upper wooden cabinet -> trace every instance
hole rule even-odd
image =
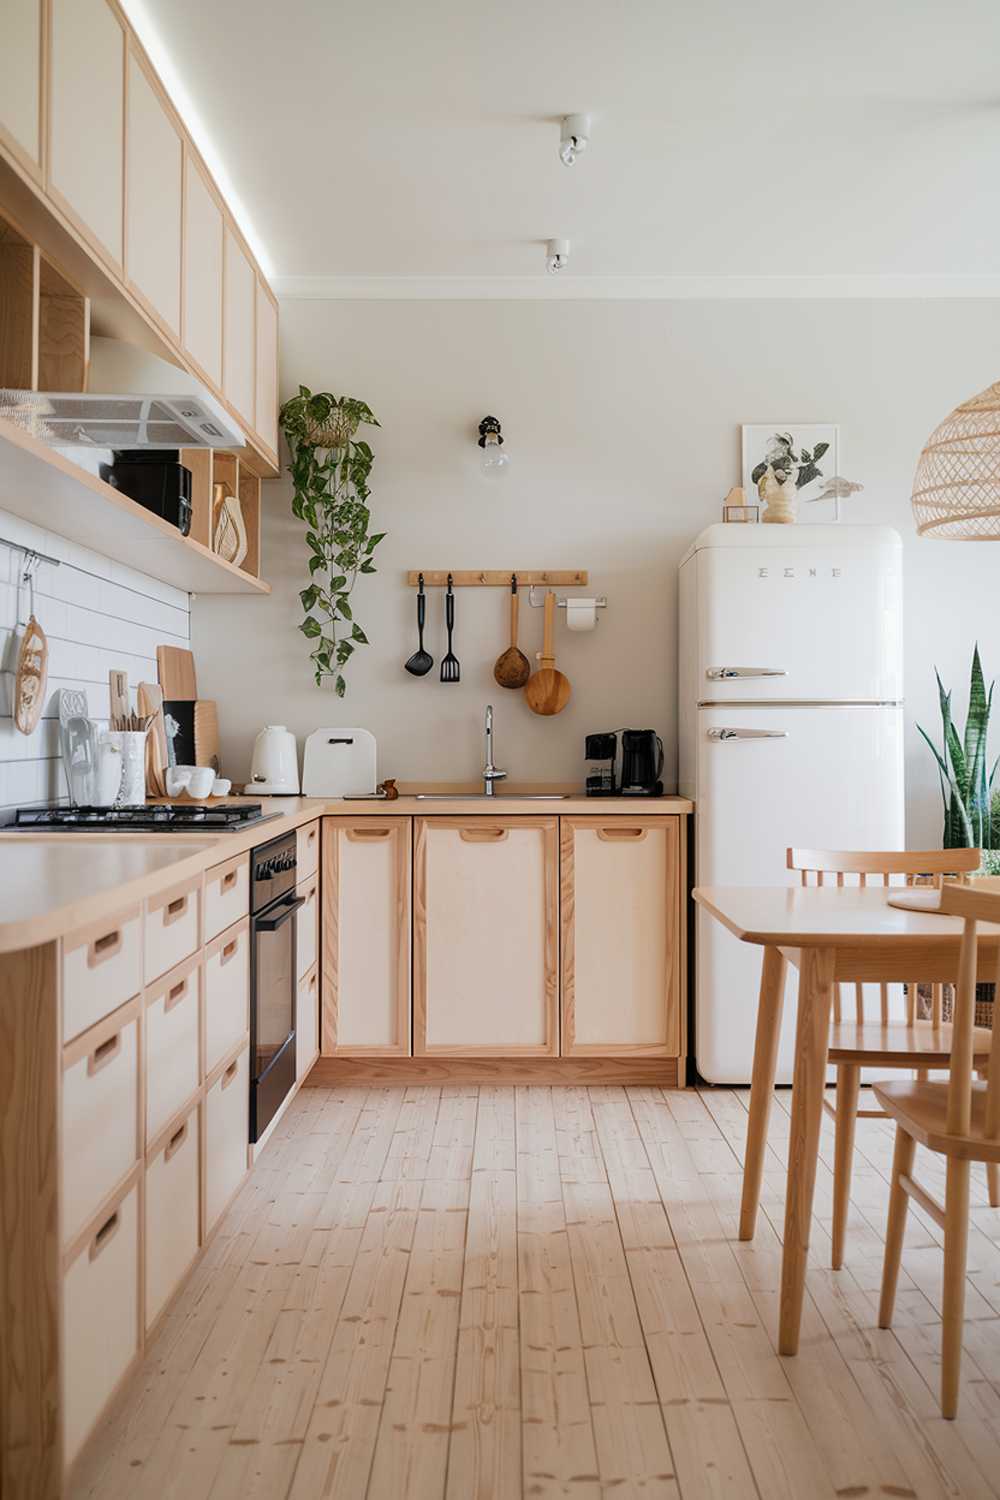
[[[676,1056],[680,1052],[684,917],[680,818],[673,816],[562,817],[561,819],[562,1051],[565,1056],[608,1055]]]
[[[255,364],[256,342],[255,326],[256,310],[256,279],[254,269],[235,234],[227,223],[225,235],[224,268],[223,371],[223,391],[226,398],[250,427],[254,427],[256,385]]]
[[[135,328],[137,316],[157,333],[166,357],[189,368],[228,404],[245,429],[252,449],[247,467],[264,476],[277,473],[277,302],[117,0],[4,0],[0,8],[0,216],[24,224],[43,256],[62,264],[91,297],[108,327]],[[45,208],[43,219],[24,208],[24,184]],[[144,329],[126,335],[147,342]]]
[[[125,35],[117,14],[104,0],[51,0],[49,119],[49,190],[92,246],[120,272],[123,258]]]
[[[183,143],[169,106],[134,50],[130,49],[128,59],[126,154],[126,270],[130,286],[143,298],[172,334],[179,337],[181,326],[181,279]]]
[[[184,208],[185,226],[183,260],[184,311],[183,345],[204,375],[220,390],[222,385],[222,304],[224,216],[222,207],[208,183],[193,153],[189,150],[186,155],[184,182]]]
[[[277,452],[278,375],[277,368],[277,305],[265,283],[258,278],[256,292],[256,430],[260,438],[273,452]]]
[[[42,157],[42,47],[44,0],[4,0],[0,48],[0,136],[34,176],[40,174]]]

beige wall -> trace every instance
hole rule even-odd
[[[581,775],[585,733],[625,725],[657,728],[668,747],[668,780],[675,764],[676,713],[675,632],[677,564],[694,534],[719,517],[721,496],[738,478],[741,421],[840,421],[843,471],[867,488],[844,512],[850,519],[895,524],[906,543],[906,618],[908,823],[910,843],[940,840],[939,798],[931,760],[912,723],[938,728],[932,665],[938,663],[964,718],[968,661],[978,636],[988,672],[1000,673],[1000,549],[916,540],[908,500],[916,457],[927,434],[952,406],[1000,376],[1000,307],[991,301],[830,302],[449,301],[285,302],[282,307],[282,370],[285,395],[302,383],[366,398],[384,425],[374,434],[373,502],[377,529],[390,533],[376,554],[380,572],[357,586],[354,611],[374,644],[356,655],[343,704],[311,681],[297,592],[306,580],[305,555],[283,482],[265,486],[264,560],[275,593],[267,600],[203,596],[195,602],[192,621],[201,692],[218,698],[227,773],[244,777],[255,732],[263,722],[285,722],[300,736],[323,724],[367,726],[379,739],[379,775],[439,779],[475,776],[481,765],[481,719],[486,701],[496,704],[498,761],[517,779],[570,779]],[[557,719],[536,718],[517,695],[494,685],[491,665],[505,642],[507,598],[497,591],[462,591],[457,600],[456,649],[463,667],[460,686],[409,678],[401,664],[415,647],[414,596],[401,582],[404,569],[419,567],[584,567],[610,604],[594,634],[557,634],[557,660],[574,685],[571,706]],[[501,417],[512,462],[508,477],[496,484],[479,473],[474,428],[487,411]],[[437,660],[444,653],[441,599],[429,599],[428,647]],[[541,615],[523,605],[523,647],[529,655],[540,645]]]

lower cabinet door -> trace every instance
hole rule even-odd
[[[63,1279],[63,1351],[64,1463],[72,1462],[140,1347],[139,1264],[139,1188],[135,1182],[116,1205],[102,1211],[101,1218],[90,1225],[76,1243]]]
[[[557,822],[556,818],[478,816],[465,820],[448,817],[415,820],[414,877],[414,1054],[498,1055],[554,1055],[558,1050],[557,979]]]
[[[210,1083],[206,1091],[204,1121],[206,1138],[204,1196],[204,1230],[207,1238],[243,1180],[248,1170],[249,1052],[245,1047]]]
[[[311,971],[298,983],[296,1017],[296,1081],[302,1079],[309,1071],[318,1054],[319,1032],[319,968],[315,964]]]
[[[562,1052],[567,1056],[616,1055],[678,1056],[681,1042],[683,932],[680,819],[675,816],[634,816],[561,818]]]
[[[322,1026],[321,1049],[325,1055],[410,1055],[410,902],[411,828],[410,818],[328,818],[323,818]]]
[[[163,1309],[196,1255],[199,1244],[200,1208],[200,1108],[196,1105],[184,1118],[173,1123],[153,1145],[146,1161],[145,1198],[145,1323],[148,1330]]]

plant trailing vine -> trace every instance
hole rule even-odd
[[[380,426],[368,405],[357,398],[313,392],[300,385],[299,394],[283,404],[278,417],[290,449],[294,515],[306,522],[311,582],[299,594],[306,617],[298,628],[314,644],[311,653],[317,687],[332,676],[337,697],[345,696],[345,669],[357,646],[368,644],[368,637],[354,618],[350,597],[359,575],[376,572],[372,554],[386,533],[370,534],[369,477],[374,459],[370,444],[355,437],[360,424]]]

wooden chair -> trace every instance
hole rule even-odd
[[[917,982],[908,985],[906,1021],[889,1018],[888,985],[881,984],[878,1019],[867,1014],[863,984],[854,985],[854,1019],[845,1016],[840,985],[835,988],[828,1061],[837,1067],[836,1104],[824,1100],[824,1106],[835,1122],[834,1196],[831,1263],[834,1269],[842,1268],[857,1116],[884,1118],[884,1111],[858,1109],[861,1068],[870,1067],[915,1071],[924,1079],[930,1070],[947,1070],[952,1050],[952,1026],[942,1021],[942,984],[933,985],[931,1020],[916,1019]],[[882,886],[889,887],[891,876],[904,876],[908,886],[919,876],[931,876],[933,885],[941,889],[946,875],[958,876],[978,869],[982,858],[979,849],[881,852],[787,849],[787,868],[800,872],[803,885],[826,883],[826,877],[835,876],[837,887],[845,886],[845,876],[855,877],[862,888],[869,884],[869,877],[879,877]],[[974,1028],[973,1048],[977,1067],[986,1068],[992,1035],[987,1028]],[[1000,1167],[987,1167],[990,1204],[1000,1207]]]
[[[879,1320],[881,1329],[891,1325],[909,1198],[913,1198],[944,1231],[943,1328],[941,1384],[942,1416],[952,1419],[957,1413],[963,1323],[969,1211],[969,1174],[971,1161],[983,1161],[995,1169],[1000,1161],[1000,1027],[994,1027],[987,1083],[972,1080],[976,1061],[974,1016],[978,952],[977,922],[1000,923],[1000,894],[980,892],[971,887],[949,886],[942,893],[941,910],[964,920],[952,1039],[949,1080],[885,1082],[874,1089],[887,1114],[897,1121]],[[946,1157],[946,1188],[943,1208],[911,1175],[917,1142]],[[1000,983],[1000,954],[995,972]]]

